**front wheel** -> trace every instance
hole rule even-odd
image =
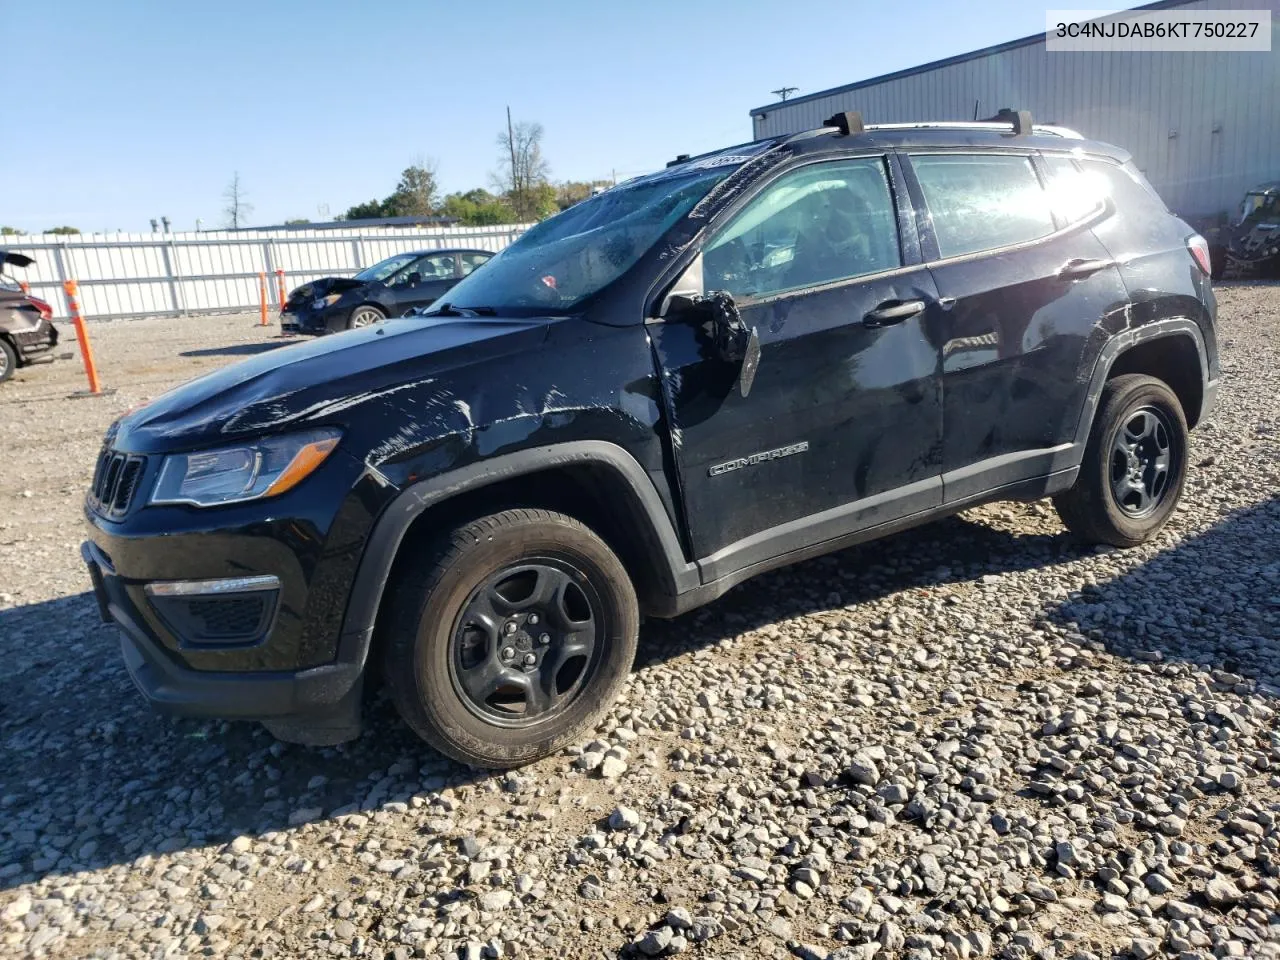
[[[1068,529],[1084,539],[1126,548],[1148,541],[1164,526],[1178,503],[1184,482],[1188,448],[1188,430],[1181,404],[1170,388],[1157,378],[1137,374],[1118,376],[1105,385],[1083,458],[1079,476],[1071,489],[1053,499],[1055,507]]]
[[[356,307],[352,312],[347,324],[347,329],[356,329],[379,323],[386,319],[385,314],[377,307],[367,304],[363,304]]]
[[[631,667],[637,643],[639,618],[635,593],[624,567],[605,543],[582,523],[564,515],[540,509],[512,509],[478,519],[454,529],[400,574],[390,587],[391,607],[384,651],[385,679],[393,702],[411,729],[442,753],[474,767],[505,768],[530,763],[562,748],[591,728],[614,701]]]

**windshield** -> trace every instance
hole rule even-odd
[[[510,246],[452,289],[447,299],[456,308],[532,308],[567,311],[623,274],[673,225],[747,157],[734,156],[693,163],[693,169],[673,168],[614,187],[532,227]]]
[[[397,271],[416,259],[417,254],[400,254],[379,262],[355,274],[354,279],[365,282],[378,281],[383,281]]]

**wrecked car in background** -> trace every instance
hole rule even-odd
[[[52,307],[45,301],[24,292],[17,282],[5,274],[4,266],[26,267],[34,263],[33,259],[21,253],[0,249],[0,383],[10,379],[19,367],[54,360],[53,348],[58,344],[59,334],[52,322]]]
[[[426,308],[458,282],[494,256],[492,251],[473,249],[449,249],[397,254],[360,271],[352,277],[327,277],[308,282],[290,292],[281,314],[282,333],[324,334],[362,327]]]
[[[1236,221],[1220,229],[1211,248],[1214,279],[1220,279],[1229,274],[1252,277],[1280,277],[1280,180],[1262,184],[1250,190],[1244,197]]]

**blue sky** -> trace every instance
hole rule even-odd
[[[149,218],[167,214],[179,230],[221,225],[222,191],[238,170],[259,224],[295,217],[319,218],[322,203],[336,216],[352,204],[391,192],[400,170],[419,157],[434,158],[445,192],[488,184],[508,103],[516,119],[539,121],[545,128],[544,150],[556,180],[632,176],[658,167],[677,153],[701,151],[750,139],[749,109],[775,100],[770,91],[786,84],[807,93],[1044,30],[1044,9],[1018,0],[865,2],[822,0],[649,0],[638,2],[471,2],[294,0],[191,2],[127,0],[0,0],[0,26],[5,36],[4,121],[30,130],[29,146],[13,135],[0,157],[0,222],[33,232],[66,223],[87,231],[147,231]]]

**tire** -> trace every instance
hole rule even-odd
[[[1225,272],[1227,258],[1225,249],[1220,246],[1210,246],[1209,251],[1211,270],[1211,280],[1216,281],[1223,279]]]
[[[587,527],[568,516],[540,509],[510,509],[461,525],[435,542],[387,587],[391,600],[383,650],[384,675],[389,694],[402,718],[422,739],[449,757],[478,768],[510,768],[541,759],[572,743],[595,724],[614,701],[631,668],[637,645],[639,618],[635,592],[624,567],[607,545]]]
[[[356,329],[382,322],[386,318],[386,314],[379,308],[371,304],[361,304],[354,308],[346,323],[346,330]]]
[[[1153,377],[1135,374],[1118,376],[1106,383],[1089,437],[1079,475],[1073,487],[1053,499],[1056,510],[1069,530],[1086,541],[1131,548],[1150,539],[1163,527],[1178,504],[1185,478],[1188,448],[1188,429],[1180,401],[1165,383]],[[1160,471],[1161,459],[1167,460],[1162,481]],[[1135,442],[1137,435],[1150,428],[1150,433]]]
[[[18,366],[18,359],[15,349],[4,337],[0,337],[0,383],[7,381],[13,376]]]

